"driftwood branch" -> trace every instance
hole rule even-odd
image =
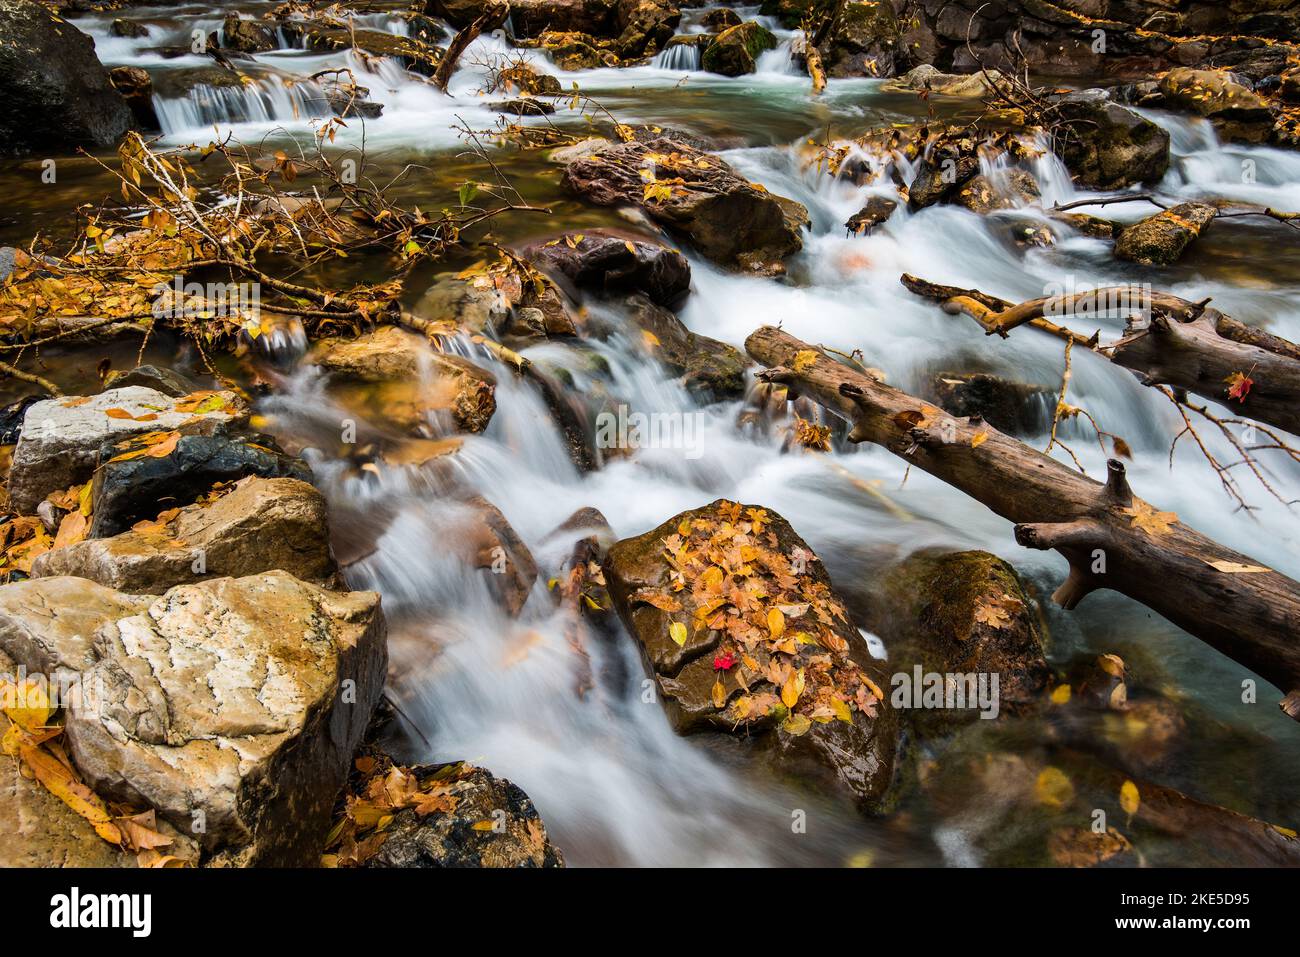
[[[774,327],[762,327],[750,336],[745,345],[754,358],[770,368],[759,376],[817,402],[850,422],[849,441],[878,444],[972,497],[1015,524],[1015,539],[1026,547],[1058,550],[1070,563],[1070,575],[1053,598],[1070,609],[1094,589],[1109,588],[1140,602],[1288,693],[1288,702],[1300,701],[1300,583],[1206,537],[1133,495],[1119,461],[1108,462],[1108,481],[1103,485],[977,420],[950,418],[915,398],[835,361],[822,351]]]
[[[990,334],[1006,335],[1013,329],[1026,323],[1066,337],[1075,335],[1045,318],[1097,311],[1099,305],[1135,310],[1123,337],[1102,351],[1118,364],[1135,372],[1146,385],[1163,384],[1186,390],[1213,401],[1226,402],[1246,416],[1300,434],[1300,345],[1244,324],[1208,306],[1142,287],[1110,287],[1051,297],[1044,297],[1013,304],[977,291],[938,285],[905,274],[900,281],[913,293],[942,303],[945,310],[969,314]],[[1238,373],[1253,380],[1249,392],[1230,400],[1227,380]],[[1084,344],[1097,345],[1095,337]]]
[[[459,60],[467,47],[485,30],[492,30],[504,23],[509,14],[509,4],[490,1],[483,13],[457,33],[450,43],[434,74],[433,83],[445,93]]]

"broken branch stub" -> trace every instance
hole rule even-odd
[[[1071,609],[1093,590],[1109,587],[1143,604],[1290,694],[1287,701],[1300,699],[1300,583],[1210,539],[1136,497],[1129,488],[1121,462],[1109,461],[1107,483],[1101,484],[974,418],[953,418],[917,398],[886,385],[839,362],[778,328],[767,326],[756,330],[745,343],[749,354],[768,367],[758,378],[786,385],[792,398],[804,395],[850,422],[849,441],[875,443],[962,491],[1015,524],[1016,541],[1029,548],[1058,550],[1070,563],[1070,574],[1053,599]],[[1282,709],[1295,718],[1300,708]]]

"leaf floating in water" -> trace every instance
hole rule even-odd
[[[1041,804],[1056,809],[1061,809],[1073,801],[1074,797],[1074,787],[1064,772],[1053,766],[1047,766],[1038,776],[1035,783],[1035,794],[1037,799]]]
[[[1130,819],[1137,813],[1141,802],[1139,789],[1133,781],[1125,780],[1121,787],[1119,795],[1121,806]]]

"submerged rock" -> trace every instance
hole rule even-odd
[[[332,390],[346,399],[354,398],[363,406],[374,405],[375,413],[409,431],[427,423],[430,415],[446,414],[455,430],[472,433],[484,431],[495,412],[495,376],[459,356],[436,351],[425,338],[393,326],[385,326],[354,339],[329,339],[318,341],[306,361],[319,367],[329,378]]]
[[[312,486],[296,479],[251,477],[238,482],[233,490],[212,502],[187,506],[173,520],[105,538],[88,539],[41,554],[33,564],[32,578],[66,575],[86,579],[129,594],[160,594],[175,585],[222,576],[237,577],[274,570],[283,571],[299,579],[328,587],[337,576],[337,567],[330,552],[327,509],[323,496]]]
[[[899,707],[909,706],[912,723],[928,733],[939,733],[960,722],[983,715],[1019,714],[1041,703],[1051,677],[1036,612],[1014,569],[1002,559],[984,551],[950,553],[926,552],[914,554],[873,582],[868,616],[871,627],[883,639],[893,675],[891,702]],[[982,713],[980,701],[967,699],[964,709],[935,708],[922,697],[923,688],[916,687],[916,668],[924,675],[983,677],[990,695],[996,690],[992,706]],[[907,706],[899,699],[904,689],[908,692]],[[954,692],[963,681],[954,680]]]
[[[1116,257],[1146,265],[1168,265],[1177,261],[1185,250],[1217,215],[1217,207],[1199,203],[1182,203],[1124,228],[1117,239],[1114,250]]]
[[[138,385],[109,390],[92,397],[66,397],[38,402],[27,408],[9,477],[10,502],[20,514],[30,514],[49,493],[84,483],[93,476],[104,444],[139,435],[186,428],[198,434],[224,435],[243,426],[249,416],[242,402],[231,392],[215,392],[210,411],[178,411],[176,398]]]
[[[647,336],[644,340],[651,352],[675,375],[681,377],[686,388],[698,397],[708,401],[721,401],[743,398],[746,386],[746,370],[751,363],[744,353],[732,346],[717,340],[691,332],[674,313],[639,295],[633,295],[623,301],[630,318]]]
[[[602,293],[641,292],[660,305],[672,307],[687,295],[690,285],[690,266],[685,257],[678,251],[657,243],[622,236],[598,230],[568,233],[557,239],[531,245],[523,251],[524,256],[540,268],[562,275],[579,287],[592,289]]]
[[[703,50],[701,63],[704,70],[732,77],[754,72],[758,57],[764,52],[776,47],[777,41],[771,32],[755,21],[750,21],[728,28],[714,38]]]
[[[570,161],[564,171],[564,183],[571,191],[599,205],[635,205],[657,222],[688,237],[702,253],[722,264],[764,272],[780,271],[780,259],[802,248],[802,227],[808,223],[807,210],[800,204],[753,186],[722,160],[671,139],[663,138],[649,141],[612,144]],[[642,175],[649,170],[657,179],[648,182]]]
[[[0,152],[11,153],[46,148],[107,147],[117,142],[132,125],[132,112],[124,98],[112,85],[108,73],[95,54],[94,41],[69,22],[55,17],[44,5],[28,0],[0,0],[0,86],[5,92],[0,104]]]
[[[1065,95],[1055,101],[1056,112],[1066,123],[1059,153],[1079,185],[1096,189],[1117,189],[1144,182],[1154,183],[1163,177],[1169,166],[1169,133],[1128,108],[1112,101],[1103,90],[1088,90]]]
[[[883,224],[892,216],[898,205],[897,201],[889,197],[879,195],[875,195],[870,197],[864,206],[845,223],[845,227],[851,234],[862,235],[870,235],[876,227]]]
[[[784,773],[813,775],[835,781],[867,812],[884,808],[897,761],[898,716],[876,695],[886,680],[815,556],[784,519],[771,511],[721,501],[679,514],[651,532],[615,543],[607,555],[606,580],[617,611],[640,649],[660,692],[671,723],[678,732],[711,730],[754,738]]]
[[[965,373],[945,371],[937,373],[930,381],[927,392],[946,412],[958,418],[977,416],[988,422],[1000,431],[1019,436],[1037,435],[1050,425],[1056,397],[1052,390],[984,373]]]

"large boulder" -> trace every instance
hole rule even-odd
[[[1061,96],[1055,101],[1056,113],[1064,122],[1060,155],[1079,185],[1094,189],[1117,189],[1140,183],[1154,183],[1162,178],[1169,166],[1169,135],[1167,131],[1128,108],[1112,101],[1103,90],[1086,90]]]
[[[613,601],[655,680],[671,723],[680,733],[708,730],[754,739],[783,773],[809,774],[835,782],[866,812],[885,808],[897,758],[898,722],[881,689],[887,680],[814,554],[784,519],[769,510],[721,501],[679,514],[651,532],[615,543],[607,557],[606,579]]]
[[[1198,238],[1203,230],[1217,215],[1217,208],[1207,204],[1190,202],[1177,205],[1124,228],[1116,241],[1114,251],[1115,257],[1145,265],[1168,265],[1177,261],[1189,245]]]
[[[615,46],[619,56],[628,59],[652,54],[658,51],[672,37],[681,18],[680,9],[670,0],[619,0],[615,18],[615,27],[619,31]]]
[[[9,477],[10,502],[20,514],[32,514],[39,503],[50,493],[89,481],[99,462],[99,454],[105,443],[147,434],[184,429],[220,436],[245,425],[249,415],[244,405],[233,393],[219,392],[192,404],[146,387],[128,386],[89,397],[68,397],[45,400],[32,405],[26,410]]]
[[[254,54],[276,49],[275,35],[270,25],[251,19],[243,19],[237,12],[231,11],[224,20],[222,31],[222,46],[244,53]]]
[[[677,305],[689,292],[691,272],[688,261],[680,252],[657,243],[625,237],[605,231],[594,230],[581,233],[567,233],[556,239],[531,245],[523,251],[524,256],[541,269],[563,276],[578,287],[591,289],[604,294],[627,292],[643,293],[656,303],[670,307]]]
[[[517,37],[537,37],[547,31],[566,32],[580,31],[599,36],[617,36],[617,16],[620,0],[510,0],[510,21]]]
[[[1266,100],[1227,71],[1195,69],[1180,67],[1169,71],[1159,82],[1159,90],[1167,107],[1189,111],[1209,119],[1225,139],[1257,143],[1266,141],[1271,133],[1274,121],[1273,111]]]
[[[329,547],[327,507],[322,495],[311,485],[296,479],[247,477],[214,502],[189,505],[168,521],[150,523],[108,538],[88,539],[41,554],[33,564],[32,577],[67,576],[89,579],[107,587],[133,594],[160,594],[175,585],[222,576],[237,577],[274,570],[284,571],[299,579],[323,585],[332,584],[338,572]]]
[[[748,21],[725,30],[714,38],[703,50],[701,63],[704,70],[722,75],[734,77],[754,72],[758,57],[764,52],[775,48],[777,44],[775,36],[763,26],[755,21]]]
[[[831,31],[821,44],[820,51],[827,75],[833,77],[892,76],[896,69],[896,52],[899,36],[899,24],[890,3],[885,0],[870,2],[851,1],[844,3]]]
[[[37,579],[0,588],[0,649],[30,671],[47,673],[51,655],[78,666],[80,694],[72,695],[64,731],[73,762],[84,782],[105,799],[151,809],[181,832],[194,835],[208,854],[225,863],[284,865],[314,864],[329,827],[331,810],[382,689],[387,663],[384,625],[375,593],[332,593],[276,572],[238,579],[225,578],[175,587],[162,596],[125,596],[80,578]],[[46,634],[52,626],[59,634],[57,651]]]
[[[891,703],[910,714],[913,724],[928,733],[937,733],[965,720],[1023,713],[1041,703],[1052,673],[1045,659],[1042,633],[1035,607],[1014,569],[1000,558],[981,550],[955,553],[928,551],[914,554],[873,580],[866,614],[871,627],[884,642],[893,679],[890,687]],[[959,685],[965,700],[952,709],[946,699],[938,706],[924,698],[928,676],[941,676],[943,689],[952,683],[954,699]]]
[[[0,106],[0,152],[19,152],[44,148],[107,147],[117,142],[132,125],[132,112],[123,97],[111,84],[108,73],[95,54],[94,41],[66,21],[56,18],[48,8],[31,0],[0,0],[0,87],[5,90]]]
[[[747,385],[746,370],[751,363],[742,351],[729,344],[691,332],[675,314],[640,295],[632,295],[623,300],[629,317],[641,330],[643,343],[673,374],[680,377],[688,390],[704,400],[721,401],[743,398]]]
[[[570,161],[564,171],[564,183],[571,191],[601,206],[630,205],[641,209],[654,220],[690,239],[703,254],[724,265],[764,272],[781,272],[780,260],[802,248],[802,229],[808,222],[807,210],[800,204],[755,186],[718,158],[674,140],[663,138],[642,142],[613,143]]]
[[[252,475],[268,478],[288,477],[305,482],[312,476],[305,462],[280,450],[269,436],[249,436],[182,434],[175,441],[150,445],[151,437],[129,437],[125,440],[105,442],[92,482],[89,538],[118,535],[136,523],[154,519],[162,510],[188,505],[220,483],[233,482]]]
[[[474,433],[484,431],[495,411],[495,379],[492,374],[460,357],[434,350],[427,339],[393,326],[385,326],[354,339],[328,339],[318,342],[306,361],[319,367],[328,376],[332,389],[344,397],[357,399],[361,405],[374,405],[381,416],[409,431],[439,417],[447,419],[446,424],[459,431]]]

